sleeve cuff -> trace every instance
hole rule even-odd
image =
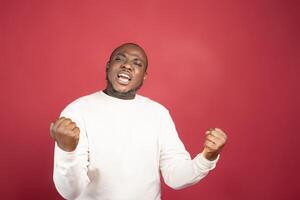
[[[218,162],[220,155],[218,155],[218,156],[215,160],[211,161],[205,158],[202,153],[201,153],[197,155],[194,160],[195,160],[196,163],[198,167],[205,171],[209,171],[215,168],[216,167],[216,163]]]
[[[76,158],[76,150],[72,151],[73,152],[69,152],[62,150],[55,142],[55,151],[56,157],[60,162],[65,163],[71,163],[75,162]]]

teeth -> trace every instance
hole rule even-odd
[[[126,78],[120,77],[119,80],[124,83],[128,83],[130,81]]]
[[[130,76],[126,74],[120,73],[122,74],[117,75],[121,78],[125,78],[130,80]]]
[[[120,73],[117,75],[119,83],[123,84],[127,84],[125,85],[129,84],[130,80],[131,81],[130,75],[129,75],[125,73],[121,73],[123,72]]]

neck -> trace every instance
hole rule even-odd
[[[121,99],[127,100],[134,99],[136,94],[136,91],[134,90],[129,91],[125,93],[122,93],[115,90],[112,86],[108,85],[104,91],[103,92],[110,96]]]

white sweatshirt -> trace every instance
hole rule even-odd
[[[78,99],[67,106],[60,115],[72,119],[80,129],[80,139],[76,150],[72,152],[65,152],[55,145],[54,170],[54,183],[59,193],[66,199],[95,200],[95,199],[108,200],[160,200],[160,170],[166,184],[175,189],[180,189],[196,183],[201,179],[206,176],[209,171],[214,168],[217,161],[208,161],[200,153],[192,160],[178,136],[176,129],[167,109],[161,105],[147,98],[137,95],[133,100],[124,100],[112,97],[101,91]]]

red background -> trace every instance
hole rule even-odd
[[[169,108],[181,138],[189,152],[194,156],[201,151],[205,130],[211,127],[220,127],[228,133],[229,139],[217,167],[210,175],[197,185],[178,191],[172,190],[163,184],[162,197],[167,200],[196,199],[224,200],[269,199],[299,199],[299,127],[299,63],[300,7],[298,1],[177,1],[156,0],[152,1],[91,1],[30,0],[26,1],[2,0],[0,4],[0,20],[1,112],[1,146],[0,193],[1,199],[60,199],[52,183],[53,144],[48,131],[50,122],[56,119],[63,108],[74,99],[101,89],[105,86],[104,68],[111,51],[121,43],[130,41],[138,43],[147,50],[149,58],[149,77],[140,93],[160,102]]]

